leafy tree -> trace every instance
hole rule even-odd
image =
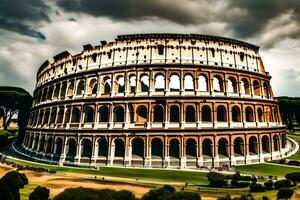
[[[44,187],[38,186],[38,188],[37,186],[31,194],[30,192],[29,199],[30,200],[48,200],[50,195],[49,192],[50,194],[50,190]]]
[[[280,188],[277,194],[277,199],[288,199],[292,196],[294,191],[292,190],[294,189],[286,188]]]

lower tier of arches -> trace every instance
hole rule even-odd
[[[256,163],[263,162],[284,157],[288,150],[289,146],[286,141],[286,136],[284,132],[252,133],[229,134],[224,133],[220,134],[200,134],[167,134],[163,133],[159,134],[108,134],[102,133],[94,134],[82,133],[70,134],[35,132],[27,132],[22,145],[27,155],[49,162],[64,165],[100,166],[105,165],[116,166],[180,168],[216,167],[224,165],[232,166],[232,165]]]

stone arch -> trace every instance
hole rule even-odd
[[[116,90],[117,88],[116,92],[119,93],[124,93],[125,91],[125,80],[123,76],[118,76],[117,78],[116,87],[117,85]]]
[[[237,137],[236,139],[235,137],[234,144],[234,152],[235,156],[243,156],[245,155],[244,148],[244,142],[242,138],[241,137]]]
[[[246,109],[245,113],[246,111],[246,122],[254,122],[254,116],[253,109],[249,106],[247,106]]]
[[[98,142],[98,156],[101,157],[107,157],[108,155],[108,144],[107,140],[103,137],[102,136],[99,140],[98,138],[97,144]]]
[[[129,79],[130,85],[130,92],[135,92],[136,90],[136,76],[135,75],[131,75]]]
[[[64,108],[59,108],[59,110],[57,116],[57,123],[62,123],[63,122],[64,112]]]
[[[185,116],[186,123],[187,122],[196,122],[196,115],[195,108],[192,106],[190,105],[186,107]]]
[[[194,81],[192,75],[188,74],[187,73],[184,77],[184,90],[187,91],[193,91],[194,89]]]
[[[132,141],[132,157],[134,158],[138,157],[139,158],[144,158],[144,140],[140,138],[136,137],[138,138],[134,138]]]
[[[232,109],[232,121],[235,122],[241,122],[241,115],[240,110],[238,106],[233,106]]]
[[[73,80],[69,82],[67,92],[67,97],[72,98],[74,93],[74,80]]]
[[[204,75],[199,75],[198,78],[198,85],[199,91],[204,91],[202,92],[208,91],[208,86],[207,82],[208,84],[207,77]]]
[[[50,139],[49,137],[47,141],[46,152],[44,153],[49,154],[53,153],[52,152],[52,148],[51,150],[53,142],[53,140],[51,136]]]
[[[115,148],[114,157],[121,157],[123,158],[125,154],[125,144],[123,140],[119,138],[116,138],[114,141]]]
[[[45,136],[42,136],[40,140],[40,144],[37,151],[42,152],[44,151],[45,141]]]
[[[57,114],[57,109],[53,109],[51,112],[50,119],[50,124],[54,124],[55,122],[55,121]]]
[[[63,142],[62,137],[61,139],[60,137],[56,139],[55,144],[55,150],[54,154],[58,156],[60,156],[62,152],[62,148]]]
[[[254,80],[253,83],[253,87],[254,95],[256,96],[260,96],[261,94],[261,87],[258,81],[256,80]]]
[[[258,116],[258,120],[259,122],[263,122],[264,121],[263,118],[263,112],[261,108],[258,108],[257,110]]]
[[[125,112],[123,107],[121,106],[117,106],[114,110],[114,122],[124,122],[125,116]]]
[[[227,92],[232,93],[237,93],[237,82],[235,78],[231,76],[231,77],[228,78],[227,87]]]
[[[268,136],[266,135],[265,134],[262,138],[262,149],[264,153],[270,153],[270,141]]]
[[[83,95],[85,91],[85,81],[84,80],[80,80],[77,85],[76,95]]]
[[[77,151],[77,144],[75,139],[74,138],[70,138],[67,140],[66,151],[66,160],[69,161],[74,162],[74,159],[76,155]]]
[[[62,88],[61,89],[60,96],[62,99],[65,98],[67,89],[67,82],[66,81],[62,83]]]
[[[203,106],[201,110],[202,110],[201,114],[202,122],[211,122],[212,120],[211,109],[208,105],[204,105],[206,106]]]
[[[59,83],[58,82],[55,86],[54,93],[53,97],[56,98],[60,97],[59,96],[60,88],[61,84]]]
[[[178,139],[172,139],[169,144],[169,155],[171,158],[175,158],[179,159],[181,155],[180,154],[180,141],[179,143]]]
[[[249,153],[252,154],[258,154],[258,145],[257,138],[255,136],[251,136],[249,139]]]
[[[156,122],[163,122],[164,120],[164,110],[162,106],[160,105],[155,105],[154,110],[154,117],[153,121]]]
[[[92,142],[88,139],[84,138],[86,139],[82,139],[81,144],[81,157],[85,158],[89,158],[89,160],[92,156]]]
[[[108,106],[101,106],[99,109],[99,122],[109,122],[109,110]]]
[[[38,134],[35,138],[33,150],[37,150],[38,146],[39,139],[39,135]]]
[[[162,158],[163,156],[163,143],[161,139],[159,138],[155,138],[151,140],[151,156],[155,158],[156,157]]]
[[[170,76],[170,91],[179,91],[180,89],[180,80],[179,75],[175,74],[174,74]]]
[[[107,76],[107,78],[106,76],[103,80],[103,90],[102,90],[104,94],[110,94],[111,92],[111,78]]]
[[[94,109],[90,106],[85,106],[84,111],[84,122],[86,123],[90,123],[94,122],[94,117],[95,113]]]
[[[96,78],[93,78],[89,81],[87,93],[90,94],[96,94],[98,89],[98,82]]]
[[[202,152],[204,157],[208,157],[212,158],[213,156],[213,146],[212,146],[213,144],[211,140],[209,139],[204,139],[202,142]]]
[[[80,123],[81,113],[80,109],[75,107],[72,109],[72,114],[71,123]]]
[[[229,157],[229,153],[228,149],[229,145],[227,144],[229,144],[227,139],[223,138],[221,138],[220,140],[219,138],[218,145],[218,152],[219,156],[224,157]]]
[[[50,87],[49,85],[49,89],[47,93],[47,100],[51,100],[52,98],[54,87],[52,84]]]
[[[279,138],[277,134],[273,136],[273,141],[274,151],[279,151],[280,147]]]
[[[50,110],[48,109],[47,109],[44,115],[43,124],[48,124],[50,114]]]
[[[38,124],[42,124],[43,123],[42,119],[43,121],[44,111],[45,110],[41,110],[39,111],[39,115],[38,119],[39,117]]]
[[[270,97],[269,84],[266,82],[264,82],[263,85],[264,96],[268,98]]]
[[[225,91],[223,89],[223,81],[221,77],[222,76],[216,75],[213,77],[213,91],[216,92],[221,92]]]
[[[251,95],[250,94],[250,86],[249,81],[245,78],[244,77],[241,81],[241,92],[240,90],[241,94]]]
[[[185,148],[186,153],[186,157],[189,158],[196,158],[197,156],[197,143],[195,139],[191,138],[189,138],[186,142],[186,150]]]
[[[226,122],[227,120],[227,112],[225,106],[221,105],[220,104],[217,108],[217,121],[220,122]]]
[[[164,91],[165,89],[165,79],[163,75],[160,74],[156,76],[155,79],[155,91]]]
[[[150,81],[149,83],[150,79],[149,81],[149,76],[145,74],[141,76],[140,80],[141,88],[141,92],[147,92],[149,91],[149,87]]]
[[[180,122],[180,114],[179,107],[176,105],[172,105],[170,108],[170,122]]]
[[[137,117],[136,122],[139,123],[143,123],[147,122],[148,113],[147,110],[146,106],[142,105],[141,105],[137,108],[136,113],[137,113]]]

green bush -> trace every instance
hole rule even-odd
[[[277,199],[289,199],[293,194],[293,189],[287,188],[280,188],[277,194]]]
[[[111,190],[99,190],[87,188],[78,187],[80,188],[70,188],[66,189],[61,193],[54,197],[53,200],[86,200],[84,199],[93,200],[112,200],[112,193],[115,191]]]
[[[227,185],[227,181],[225,181],[225,176],[222,174],[215,172],[211,172],[207,173],[206,177],[207,177],[210,184],[210,186],[215,187],[222,187]]]
[[[270,180],[266,182],[265,181],[264,185],[266,188],[267,189],[271,189],[273,186],[273,182],[274,181]]]
[[[262,185],[262,184],[255,183],[251,183],[250,186],[250,192],[264,192],[265,190],[265,189]]]
[[[290,180],[296,184],[300,182],[300,172],[292,172],[294,173],[289,173],[285,175],[285,178],[289,180]]]
[[[287,187],[291,187],[292,185],[291,181],[287,179],[281,179],[283,180],[279,180],[274,183],[274,187],[278,189],[280,188]]]
[[[199,194],[194,192],[177,192],[176,194],[175,192],[175,197],[169,200],[177,199],[175,200],[201,200],[201,198]]]
[[[7,142],[8,138],[8,137],[12,134],[5,130],[0,130],[0,149],[1,151]]]
[[[50,190],[44,187],[38,186],[38,188],[37,186],[31,194],[30,192],[29,199],[30,200],[48,200],[50,195],[49,196]]]
[[[120,190],[122,191],[117,191],[112,194],[112,199],[115,200],[136,200],[135,196],[132,192],[125,190]]]

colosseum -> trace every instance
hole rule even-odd
[[[34,93],[34,100],[26,133],[22,146],[27,155],[38,160],[60,165],[101,166],[103,165],[114,166],[189,168],[226,166],[263,162],[284,157],[289,150],[285,130],[279,111],[279,107],[270,85],[271,76],[265,69],[259,53],[259,47],[242,41],[222,37],[194,34],[135,34],[131,35],[121,35],[111,42],[102,41],[98,46],[84,45],[81,53],[73,55],[65,51],[46,61],[38,70],[36,87]]]

